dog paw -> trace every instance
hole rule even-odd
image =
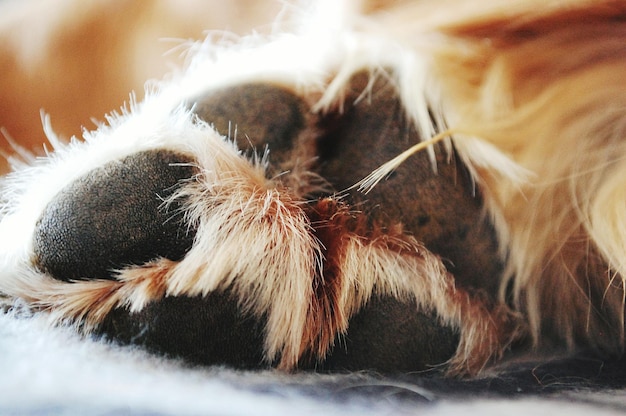
[[[199,94],[172,109],[147,101],[88,135],[85,141],[62,145],[46,159],[9,177],[4,193],[1,257],[5,267],[0,283],[0,290],[81,328],[126,343],[142,345],[149,350],[201,364],[225,364],[247,368],[267,367],[397,371],[423,370],[445,363],[454,363],[453,373],[476,373],[513,340],[518,329],[511,314],[471,294],[478,291],[494,299],[499,268],[494,233],[482,214],[480,195],[474,195],[471,178],[451,148],[416,155],[366,196],[352,188],[363,176],[421,139],[406,117],[393,87],[380,79],[371,85],[369,75],[361,74],[353,77],[341,106],[323,113],[312,109],[312,98],[285,87],[264,83],[235,85]],[[369,100],[358,100],[367,89]]]

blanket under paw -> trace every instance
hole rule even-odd
[[[595,390],[592,379],[576,380],[558,376],[558,370],[520,370],[503,376],[472,381],[455,381],[414,374],[391,377],[362,373],[326,375],[307,373],[286,376],[275,371],[245,372],[219,368],[190,368],[179,362],[153,356],[142,350],[83,339],[70,329],[50,327],[43,315],[26,317],[17,312],[7,312],[0,315],[0,414],[56,414],[211,415],[291,415],[322,414],[329,415],[408,414],[441,415],[537,414],[566,413],[572,415],[596,415],[623,414],[626,410],[625,389],[616,384],[610,389]]]

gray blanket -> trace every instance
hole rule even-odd
[[[221,368],[190,368],[182,363],[153,356],[141,350],[117,346],[100,340],[84,339],[68,328],[51,328],[44,316],[28,316],[9,312],[0,314],[0,414],[57,415],[75,414],[190,415],[336,415],[341,416],[378,414],[461,415],[512,415],[536,416],[542,414],[595,415],[626,414],[626,389],[601,362],[579,362],[587,376],[578,378],[574,375],[580,371],[569,366],[535,368],[512,371],[508,375],[473,381],[446,380],[426,375],[410,374],[393,377],[362,373],[337,375],[299,374],[288,375],[270,371],[244,372]]]

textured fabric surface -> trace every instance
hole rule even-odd
[[[10,312],[0,315],[0,414],[55,415],[75,414],[190,415],[297,415],[316,414],[332,415],[403,414],[436,415],[542,415],[546,414],[593,415],[623,414],[626,410],[626,389],[576,387],[574,383],[567,389],[556,388],[546,375],[541,376],[545,385],[528,389],[517,380],[504,378],[472,383],[435,380],[412,375],[398,378],[387,378],[371,374],[325,375],[304,374],[286,375],[273,372],[239,372],[222,368],[189,368],[177,362],[151,356],[142,351],[119,347],[100,341],[82,339],[73,332],[63,328],[49,328],[43,316],[27,316]]]

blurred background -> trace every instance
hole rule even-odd
[[[270,30],[272,21],[281,9],[281,2],[277,0],[29,0],[0,0],[0,174],[9,170],[5,157],[15,152],[10,141],[41,155],[46,139],[42,129],[41,112],[49,113],[53,129],[61,138],[80,137],[83,128],[94,129],[93,119],[102,120],[106,113],[120,108],[128,99],[130,91],[136,91],[138,100],[143,96],[143,84],[150,79],[160,79],[175,66],[180,66],[184,59],[184,49],[179,47],[183,41],[204,39],[206,30],[224,30],[239,34],[246,34],[253,30],[263,33]]]

